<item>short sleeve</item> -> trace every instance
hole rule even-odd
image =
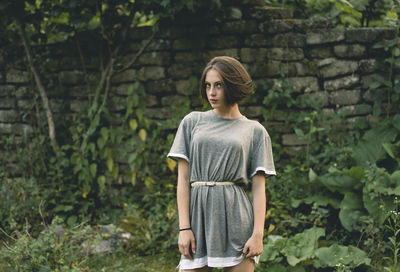
[[[168,157],[174,160],[178,160],[178,158],[180,158],[184,159],[189,162],[190,162],[190,149],[192,126],[192,122],[190,114],[186,116],[185,116],[180,123],[180,124],[177,131],[171,148],[167,156]]]
[[[251,160],[250,165],[250,178],[252,178],[255,174],[259,172],[263,172],[265,176],[276,175],[274,164],[272,151],[271,140],[269,135],[264,127],[260,124],[254,136],[253,145],[252,151],[250,155]]]

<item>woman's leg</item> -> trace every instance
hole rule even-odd
[[[204,267],[195,269],[190,269],[178,270],[181,272],[211,272],[212,270],[213,269],[207,266]]]
[[[242,262],[239,264],[235,266],[226,268],[226,272],[254,272],[254,268],[255,264],[252,258],[244,258]]]

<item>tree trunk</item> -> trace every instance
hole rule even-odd
[[[17,21],[17,24],[19,28],[22,41],[24,46],[28,61],[30,69],[34,77],[36,85],[38,88],[46,113],[49,131],[49,136],[54,153],[58,150],[58,144],[56,138],[56,134],[54,121],[53,116],[49,102],[46,90],[42,83],[40,76],[35,67],[33,61],[31,49],[28,40],[25,30],[24,26],[21,22]]]

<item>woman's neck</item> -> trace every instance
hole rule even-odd
[[[231,106],[229,106],[218,108],[213,109],[214,113],[224,118],[239,118],[242,116],[239,110],[238,104],[236,103]]]

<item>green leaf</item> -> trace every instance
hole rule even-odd
[[[322,184],[326,186],[329,190],[333,191],[337,191],[343,193],[343,194],[356,188],[361,186],[360,182],[353,178],[349,176],[344,174],[343,172],[338,172],[340,173],[331,173],[320,176],[319,180],[320,180]]]
[[[353,246],[341,246],[337,244],[334,244],[329,247],[324,247],[317,250],[315,255],[317,259],[314,261],[314,265],[316,268],[327,267],[335,267],[340,264],[343,265],[350,266],[350,268],[354,268],[359,266],[363,264],[369,265],[371,261],[368,257],[367,253]]]
[[[90,172],[92,177],[95,177],[97,172],[97,164],[93,163],[90,165]]]
[[[288,239],[281,236],[275,235],[269,235],[267,241],[267,242],[263,247],[263,252],[260,257],[260,261],[263,262],[274,261],[277,256],[279,255],[280,249],[279,244],[281,243],[274,243],[280,239],[282,243]]]
[[[129,121],[129,125],[131,129],[135,131],[137,129],[138,125],[138,123],[136,119],[132,119]]]
[[[297,264],[302,261],[313,257],[316,250],[318,246],[317,242],[320,237],[325,235],[325,230],[321,228],[314,227],[306,230],[302,233],[299,233],[292,237],[288,239],[285,246],[281,252],[287,257],[287,261],[291,266],[295,266]]]
[[[102,175],[98,177],[97,182],[99,187],[99,191],[102,192],[104,191],[106,181],[106,177],[103,175]]]
[[[312,168],[309,169],[309,174],[308,174],[310,182],[314,182],[318,177],[316,173],[314,172]]]
[[[304,137],[304,132],[302,130],[298,128],[294,128],[294,130],[296,134],[297,135],[301,137]]]
[[[339,214],[339,218],[343,226],[346,230],[351,231],[357,229],[360,222],[360,217],[366,214],[363,209],[363,203],[361,198],[361,194],[357,194],[353,192],[349,192],[345,194],[340,206],[341,208]]]

